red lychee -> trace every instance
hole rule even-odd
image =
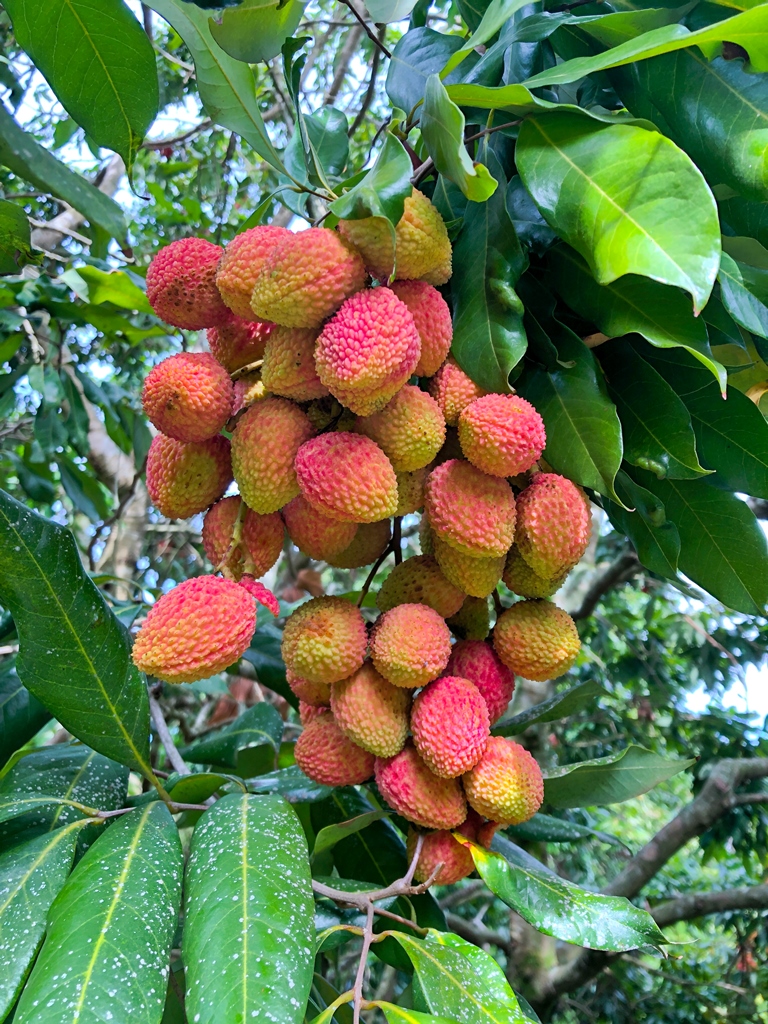
[[[475,765],[483,754],[490,734],[488,708],[478,688],[467,679],[456,676],[443,676],[426,686],[415,699],[411,717],[411,730],[416,748],[432,772],[440,777],[453,778],[463,774]]]
[[[305,726],[295,745],[294,754],[297,765],[310,779],[320,784],[330,786],[350,786],[363,783],[373,774],[375,757],[355,744],[341,730],[331,714],[326,712],[316,716]]]
[[[201,238],[193,237],[175,241],[159,250],[151,262],[146,274],[147,298],[156,314],[168,324],[190,330],[199,330],[220,325],[228,321],[232,314],[222,300],[215,283],[216,268],[223,252],[222,248]]]
[[[239,528],[241,536],[233,546],[233,538],[243,504],[239,496],[230,496],[222,499],[209,509],[203,522],[202,539],[204,550],[211,564],[218,567],[230,551],[225,567],[236,581],[245,573],[258,577],[264,575],[276,562],[282,550],[284,534],[284,526],[279,513],[260,515],[245,507]]]
[[[439,778],[431,772],[412,743],[408,742],[402,750],[393,757],[376,760],[375,769],[376,782],[382,796],[393,810],[415,824],[432,829],[452,829],[462,824],[466,817],[467,807],[458,779]]]
[[[151,443],[147,459],[146,479],[148,491],[153,504],[161,513],[169,518],[185,519],[204,511],[222,496],[232,479],[229,440],[220,434],[200,443],[186,443],[158,434]]]
[[[228,373],[211,354],[182,352],[166,358],[151,370],[144,382],[142,401],[144,412],[155,427],[165,435],[184,442],[202,442],[218,434],[224,426],[232,413],[234,390]]]
[[[461,676],[471,681],[478,689],[486,702],[491,723],[495,722],[506,710],[515,688],[515,675],[500,659],[491,645],[479,640],[461,640],[453,646],[450,659],[446,669],[447,674]]]

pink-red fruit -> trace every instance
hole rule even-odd
[[[421,341],[421,354],[414,372],[419,377],[431,377],[439,369],[449,352],[453,334],[450,309],[440,293],[431,285],[423,281],[402,281],[396,281],[390,286],[400,300],[406,304],[412,315]]]
[[[376,669],[394,685],[409,688],[422,686],[439,675],[447,664],[451,651],[450,632],[442,617],[433,609],[425,604],[400,604],[380,616],[374,626],[371,636],[371,656]]]
[[[567,612],[547,600],[523,600],[505,610],[498,619],[494,628],[494,647],[501,660],[517,674],[534,681],[546,681],[557,678],[569,670],[576,660],[580,647],[580,638],[574,621]]]
[[[463,779],[465,793],[472,808],[479,814],[501,824],[519,824],[528,820],[538,811],[543,801],[543,780],[540,768],[531,754],[519,744],[501,737],[491,737],[484,754],[477,764]]]
[[[214,567],[225,569],[236,581],[245,573],[257,577],[263,576],[276,562],[282,550],[284,535],[284,526],[279,514],[260,515],[245,507],[238,495],[221,499],[208,510],[203,523],[202,540],[205,553]],[[221,564],[227,555],[226,563]],[[239,536],[235,537],[236,530]]]
[[[199,330],[220,325],[231,319],[231,312],[222,300],[215,282],[216,269],[223,251],[220,247],[201,238],[193,237],[175,241],[159,250],[149,265],[146,276],[147,298],[158,317],[174,326],[190,330]]]
[[[182,352],[171,356],[154,367],[145,380],[142,395],[143,410],[157,429],[168,436],[183,442],[203,442],[219,433],[232,413],[234,390],[228,373],[211,354]]]
[[[459,439],[465,457],[486,474],[501,477],[515,476],[530,469],[539,458],[545,446],[546,436],[542,418],[531,404],[517,395],[490,394],[477,399],[461,411],[458,424]]]
[[[516,514],[514,494],[506,480],[487,475],[468,462],[452,459],[436,467],[428,477],[425,487],[425,508],[430,527],[440,539],[461,553],[474,557],[505,556],[514,539]]]
[[[290,539],[303,553],[316,560],[327,561],[345,550],[354,540],[358,527],[356,523],[332,519],[324,515],[306,501],[303,495],[299,495],[282,508],[282,513]]]
[[[474,863],[470,849],[457,841],[449,830],[442,830],[425,834],[413,879],[419,882],[425,882],[430,879],[441,885],[450,885],[468,876],[474,869]],[[407,838],[406,851],[409,863],[415,855],[419,832],[411,828]],[[466,822],[459,827],[459,831],[463,834],[470,831]],[[469,839],[474,835],[467,835]]]
[[[463,677],[470,680],[478,689],[486,703],[491,723],[495,722],[506,710],[515,688],[515,675],[500,659],[490,644],[471,639],[460,641],[453,646],[446,673]]]
[[[285,228],[271,225],[260,225],[242,232],[235,236],[226,246],[216,273],[216,283],[223,300],[234,313],[246,320],[255,320],[250,302],[255,281],[266,259],[278,243],[291,233]]]
[[[262,358],[267,339],[274,328],[273,324],[257,321],[249,321],[234,315],[230,320],[220,326],[208,330],[206,335],[211,353],[214,357],[230,374]]]
[[[467,679],[457,676],[443,676],[429,684],[416,696],[411,717],[411,730],[416,748],[432,772],[440,777],[453,778],[463,774],[475,765],[483,754],[490,734],[488,709],[485,700],[475,685]]]
[[[393,756],[403,748],[408,731],[408,712],[410,697],[408,692],[391,684],[379,674],[370,662],[365,662],[355,673],[343,680],[334,682],[331,687],[331,707],[338,725],[348,737],[364,749],[380,757]]]
[[[352,603],[337,597],[317,597],[298,607],[289,617],[284,628],[281,649],[284,662],[292,673],[311,682],[332,683],[348,677],[362,665],[365,658],[367,642],[365,622],[358,608]]]
[[[337,568],[348,569],[358,568],[372,564],[383,553],[390,541],[391,531],[389,518],[373,523],[366,523],[358,526],[354,537],[350,544],[338,554],[333,556],[327,560],[330,565]]]
[[[307,706],[322,708],[329,711],[330,701],[330,684],[311,682],[296,675],[287,666],[286,671],[286,679],[289,686],[296,697]]]
[[[262,380],[267,391],[300,402],[310,401],[328,395],[328,390],[320,381],[315,370],[314,353],[318,331],[311,329],[276,327],[270,334],[265,347],[262,370]]]
[[[538,473],[532,482],[519,496],[519,532],[516,543],[521,556],[539,576],[550,579],[560,576],[574,567],[585,552],[590,537],[591,519],[588,500],[582,490],[565,477],[552,473]]]
[[[383,450],[397,473],[414,471],[426,467],[435,457],[442,446],[445,438],[445,423],[438,405],[427,393],[412,385],[405,384],[382,411],[366,417],[359,417],[355,425],[356,431],[374,440]]]
[[[364,783],[373,773],[375,759],[373,755],[359,747],[342,732],[331,713],[327,712],[313,717],[304,728],[295,745],[294,754],[297,765],[313,781],[325,786],[349,786]]]
[[[435,610],[441,617],[446,618],[456,613],[464,602],[465,596],[463,592],[448,581],[440,569],[435,558],[428,555],[420,555],[407,558],[390,572],[381,587],[377,596],[377,605],[381,611],[385,612],[398,605],[410,603],[427,605]]]
[[[397,504],[397,485],[394,470],[382,450],[369,438],[347,432],[324,433],[302,445],[296,454],[295,469],[299,487],[304,498],[322,514],[335,519],[358,523],[370,523],[385,519],[394,514]]]
[[[472,402],[486,393],[461,369],[453,358],[449,357],[437,371],[428,384],[428,391],[437,402],[441,409],[448,426],[457,426],[461,411]]]
[[[200,443],[185,443],[158,433],[151,443],[147,459],[146,481],[148,491],[153,504],[162,514],[171,519],[184,519],[204,511],[222,496],[232,479],[232,470],[230,456],[230,442],[221,434]]]
[[[376,760],[375,769],[376,782],[383,798],[393,810],[415,824],[430,829],[455,829],[465,821],[467,811],[465,799],[458,779],[440,778],[432,773],[412,743],[408,742],[400,752],[391,758]]]

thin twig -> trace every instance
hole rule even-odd
[[[150,713],[159,738],[165,750],[169,762],[176,772],[182,775],[189,775],[191,771],[181,756],[173,741],[161,708],[156,699],[150,693],[149,698]]]
[[[205,811],[209,809],[207,804],[177,803],[170,798],[166,802],[172,814],[179,813],[183,811],[194,810]],[[123,815],[135,810],[135,807],[124,807],[115,810],[105,811],[98,811],[95,816],[95,819],[100,821]]]
[[[367,88],[360,108],[351,126],[348,131],[348,137],[353,137],[364,118],[370,106],[375,94],[376,83],[381,56],[381,50],[377,48],[374,52],[371,66],[371,70]],[[386,26],[382,24],[379,28],[379,38],[382,42],[386,31]]]
[[[353,1024],[359,1024],[363,994],[363,985],[368,955],[373,938],[374,905],[370,902],[366,911],[366,922],[364,927],[362,948],[353,989],[354,994],[353,1001]]]
[[[141,148],[149,150],[161,150],[168,147],[173,147],[189,140],[212,126],[212,120],[206,119],[198,125],[184,133],[170,138],[157,140],[145,140],[142,144]]]
[[[376,34],[372,32],[365,20],[356,9],[352,0],[340,0],[352,13],[376,47],[388,58],[391,59],[392,55],[383,42],[377,38]]]
[[[393,552],[394,548],[392,542],[390,542],[374,564],[371,569],[363,585],[357,604],[358,609],[362,606],[377,573],[379,569],[389,554]]]
[[[434,168],[433,158],[429,157],[418,167],[416,169],[411,179],[411,183],[416,187],[425,176]]]
[[[235,371],[230,375],[232,380],[235,381],[247,374],[260,368],[263,363],[263,359],[259,359],[250,363],[249,363]]]
[[[402,517],[395,515],[393,525],[393,531],[391,544],[394,554],[395,566],[400,565],[402,561],[402,540],[401,531]]]
[[[428,935],[428,929],[423,928],[409,919],[397,914],[383,908],[375,907],[373,912],[376,914],[398,922],[411,928],[419,934],[423,936]]]

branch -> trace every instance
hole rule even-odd
[[[508,952],[511,946],[511,939],[488,929],[484,925],[474,923],[449,912],[446,916],[446,922],[451,930],[468,941],[480,947],[488,945],[494,945]]]
[[[660,904],[650,912],[659,926],[663,927],[681,921],[686,921],[713,914],[739,910],[759,910],[768,909],[768,883],[751,887],[745,887],[718,892],[682,895]]]
[[[614,587],[634,576],[641,568],[641,564],[634,551],[627,551],[619,556],[592,584],[584,596],[581,606],[571,614],[573,619],[578,621],[590,616],[603,596]]]
[[[376,47],[387,57],[391,59],[392,54],[386,47],[382,41],[373,33],[363,17],[357,9],[353,0],[340,0],[352,13]]]
[[[349,31],[337,60],[336,70],[331,84],[324,98],[324,105],[331,105],[336,99],[348,72],[349,66],[356,52],[364,30],[359,25],[355,25]]]
[[[176,772],[182,775],[189,775],[191,771],[181,756],[176,747],[170,733],[161,708],[156,699],[150,693],[149,702],[151,716],[159,738],[165,750],[169,762]]]
[[[374,51],[368,85],[359,110],[351,126],[348,131],[348,136],[352,138],[362,122],[370,106],[375,94],[377,77],[381,58],[381,50],[377,48]],[[386,25],[380,25],[378,37],[382,42],[386,31]]]

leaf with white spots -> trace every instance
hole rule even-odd
[[[157,1024],[163,1017],[171,948],[180,904],[183,857],[177,830],[165,804],[155,803],[127,813],[105,831],[83,857],[50,908],[45,942],[20,999],[14,1022],[18,1024]]]
[[[247,1024],[252,1020],[265,1024],[299,1024],[303,1021],[313,976],[315,939],[314,910],[307,843],[297,815],[281,797],[229,793],[204,814],[194,832],[186,877],[183,952],[187,980],[186,1011],[191,1024]]]

